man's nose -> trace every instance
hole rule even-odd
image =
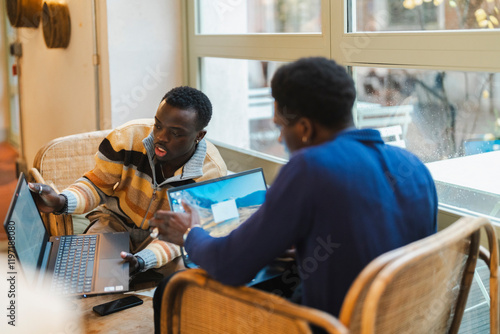
[[[162,130],[158,132],[157,137],[160,141],[167,142],[171,141],[170,140],[170,137],[168,132],[167,129],[162,129]]]

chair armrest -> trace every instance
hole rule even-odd
[[[37,168],[31,168],[29,171],[29,173],[31,177],[35,182],[36,183],[48,184],[50,186],[58,193],[60,193],[60,192],[57,188],[52,182],[48,183],[46,182]]]
[[[40,173],[37,168],[31,168],[29,171],[29,173],[32,179],[37,183],[39,183],[46,184],[46,183],[44,179]]]
[[[338,319],[325,312],[312,308],[294,304],[276,295],[245,286],[235,287],[225,285],[209,277],[203,269],[189,269],[178,273],[171,278],[164,291],[162,297],[161,333],[176,333],[183,329],[187,332],[195,327],[199,333],[240,333],[243,329],[253,333],[276,332],[279,327],[281,332],[288,327],[294,329],[293,333],[310,333],[309,323],[315,325],[323,329],[326,333],[335,334],[347,334],[348,330]]]
[[[490,264],[490,254],[488,250],[485,247],[481,246],[479,248],[479,258],[485,262],[489,267]]]

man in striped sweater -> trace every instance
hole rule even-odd
[[[91,222],[85,233],[95,233],[125,231],[130,233],[130,249],[133,254],[122,252],[122,257],[130,263],[131,272],[144,271],[151,268],[160,268],[180,255],[179,247],[171,243],[150,238],[149,221],[157,210],[170,210],[166,193],[168,188],[194,182],[202,181],[226,175],[226,165],[214,145],[204,139],[206,132],[205,128],[211,119],[212,107],[208,97],[200,91],[190,87],[178,87],[171,90],[163,97],[153,120],[136,120],[125,124],[115,129],[103,140],[95,157],[96,167],[59,194],[47,185],[30,184],[39,210],[46,213],[65,214],[78,214],[90,212],[87,217]]]

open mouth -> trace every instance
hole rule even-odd
[[[163,148],[157,145],[155,147],[155,152],[156,156],[160,158],[165,156],[167,153],[167,151]]]

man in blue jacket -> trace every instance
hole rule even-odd
[[[261,268],[293,246],[296,250],[296,262],[302,282],[302,304],[325,311],[338,316],[344,297],[354,279],[366,265],[378,255],[430,235],[437,230],[437,197],[434,182],[428,170],[418,158],[406,150],[385,144],[377,130],[354,128],[352,109],[355,98],[354,83],[343,67],[330,60],[320,57],[299,59],[278,69],[272,80],[272,94],[275,100],[274,122],[281,130],[280,141],[284,142],[292,154],[290,160],[282,169],[267,193],[265,202],[253,216],[225,238],[213,238],[200,227],[197,213],[186,205],[186,213],[159,212],[149,225],[159,227],[161,238],[185,247],[192,260],[203,268],[214,278],[226,284],[241,285],[250,281]]]

